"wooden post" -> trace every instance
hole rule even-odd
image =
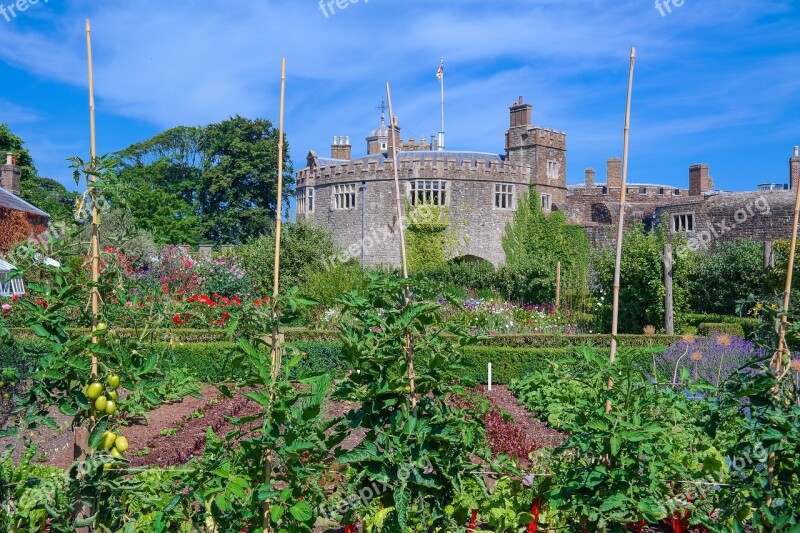
[[[763,255],[763,265],[764,273],[774,268],[775,264],[774,265],[773,242],[771,241],[766,241],[762,243]]]
[[[664,273],[665,297],[665,333],[669,335],[674,335],[674,315],[673,272],[673,266],[672,245],[665,242],[663,255]]]
[[[274,270],[273,283],[273,297],[277,299],[279,292],[280,256],[281,238],[283,170],[284,148],[284,117],[285,97],[286,61],[284,57],[281,62],[281,77],[279,123],[278,158],[278,184],[276,216]],[[283,337],[279,332],[277,316],[273,316],[271,351],[271,373],[273,385],[270,394],[270,405],[274,400],[274,385],[280,373],[281,363],[281,353]],[[271,533],[270,515],[271,501],[268,497],[262,504],[262,528],[264,532]],[[264,481],[268,484],[271,479],[273,464],[272,450],[268,450],[265,454]],[[273,302],[273,313],[277,313],[277,304]]]
[[[616,360],[619,310],[619,297],[621,272],[621,261],[623,241],[628,161],[631,101],[636,50],[631,48],[628,87],[624,132],[623,155],[620,200],[617,234],[615,268],[613,294],[612,323],[610,358],[610,364],[614,364]],[[606,405],[607,412],[611,412],[611,403],[609,399]],[[609,391],[613,386],[613,379],[609,379]]]
[[[772,358],[771,365],[776,381],[775,391],[776,395],[780,393],[780,383],[791,369],[789,362],[784,360],[791,356],[786,339],[786,327],[788,323],[788,314],[793,281],[793,272],[795,264],[795,257],[797,249],[798,223],[800,219],[800,187],[796,187],[796,194],[790,248],[784,293],[783,308],[783,314],[780,324],[778,346]],[[773,451],[768,457],[767,466],[770,489],[774,486],[774,473],[776,456]],[[767,496],[766,503],[768,507],[772,505],[772,496]],[[784,370],[784,363],[788,364]]]
[[[395,118],[393,113],[393,109],[389,82],[386,82],[386,89],[390,119],[390,144],[393,162],[397,217],[399,223],[400,245],[401,259],[403,278],[407,280],[408,276],[407,260],[405,240],[405,217],[403,216],[402,201],[400,191],[396,141],[395,128]],[[405,347],[410,393],[410,402],[412,407],[416,412],[417,398],[415,380],[414,357],[414,349],[413,340],[410,334],[406,335]],[[406,286],[405,297],[407,303],[410,299],[410,292]]]
[[[556,271],[556,296],[555,307],[557,312],[560,311],[561,291],[561,261],[558,261]]]

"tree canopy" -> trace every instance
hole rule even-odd
[[[117,154],[121,161],[117,175],[109,189],[113,201],[119,202],[131,211],[139,227],[148,230],[158,244],[242,244],[269,232],[277,207],[278,131],[269,120],[236,116],[222,122],[201,127],[177,127],[161,133],[146,141],[135,144]],[[284,194],[287,200],[294,184],[292,167],[288,157],[288,143],[284,143]]]

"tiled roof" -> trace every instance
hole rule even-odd
[[[43,217],[50,218],[49,214],[37,208],[31,204],[2,188],[0,188],[0,207],[4,207],[13,210],[20,211]]]

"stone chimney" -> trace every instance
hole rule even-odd
[[[531,125],[532,115],[532,105],[523,103],[523,97],[519,96],[518,102],[512,104],[510,108],[510,127],[512,128],[520,126],[526,126]]]
[[[586,189],[594,187],[595,181],[595,170],[592,168],[587,168],[585,171],[585,185]]]
[[[794,148],[794,154],[790,161],[790,185],[791,189],[795,190],[800,184],[800,147],[796,146]]]
[[[713,190],[714,186],[712,178],[709,175],[709,165],[705,164],[696,164],[689,167],[689,196],[701,196],[706,192]]]
[[[331,159],[351,160],[352,147],[349,136],[346,137],[340,136],[338,138],[334,135],[331,147]]]
[[[17,165],[16,158],[13,153],[7,153],[5,162],[0,169],[0,187],[18,196],[20,193],[20,184],[21,170]]]
[[[619,158],[609,158],[607,161],[607,175],[606,186],[609,188],[621,188],[622,160]]]

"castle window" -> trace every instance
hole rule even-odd
[[[673,217],[673,232],[694,232],[694,214],[674,214]]]
[[[409,202],[411,205],[426,204],[430,205],[443,206],[447,204],[446,199],[446,182],[438,180],[415,180],[410,182],[409,197]]]
[[[550,212],[552,207],[552,198],[550,194],[542,194],[541,197],[541,206],[543,211],[546,212]]]
[[[387,143],[383,142],[381,144],[381,150],[386,150],[387,148]]]
[[[556,180],[559,178],[560,170],[560,166],[557,161],[549,160],[547,163],[547,176],[548,180]]]
[[[354,209],[356,206],[356,185],[353,184],[334,185],[333,204],[333,209],[342,210]]]
[[[658,194],[660,195],[664,195],[665,191],[665,189],[663,188],[659,188]]]
[[[639,190],[639,195],[647,195],[647,187],[640,187]]]
[[[514,185],[510,184],[495,184],[495,198],[494,207],[498,209],[513,209],[514,205],[513,203],[514,195]]]
[[[297,193],[297,214],[302,215],[313,212],[314,208],[314,188],[300,188]]]
[[[678,189],[674,189],[673,191],[673,195],[678,196],[680,195],[680,190]]]

